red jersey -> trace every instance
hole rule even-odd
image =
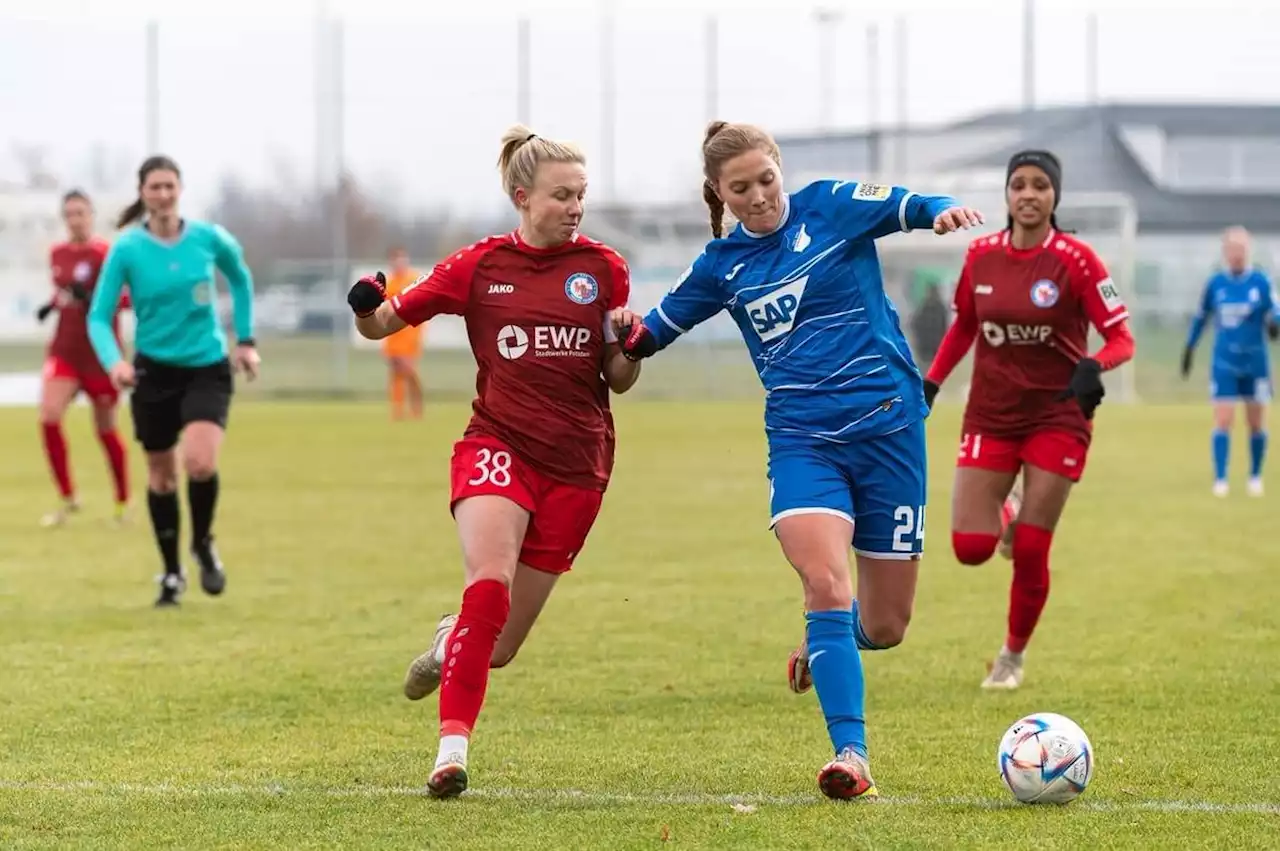
[[[471,349],[477,364],[477,394],[466,436],[485,435],[501,440],[539,472],[570,485],[605,491],[613,467],[615,436],[608,387],[602,373],[606,347],[604,332],[608,310],[626,305],[630,292],[629,270],[621,255],[607,246],[578,234],[557,249],[536,249],[513,233],[486,239],[455,253],[390,301],[398,317],[415,326],[440,313],[464,315]]]
[[[87,299],[82,301],[71,297],[70,290],[73,284],[83,286],[87,296],[91,296],[109,249],[108,243],[98,238],[93,238],[84,243],[66,242],[57,244],[51,249],[50,262],[53,286],[62,296],[55,331],[48,348],[48,355],[60,358],[79,371],[91,374],[103,371],[89,341],[86,318],[89,304]],[[126,306],[126,299],[122,298],[121,307]],[[116,327],[117,338],[119,333],[117,320]]]
[[[964,418],[964,432],[1016,439],[1043,428],[1058,428],[1089,438],[1092,429],[1075,400],[1056,400],[1070,382],[1077,362],[1086,356],[1090,323],[1108,338],[1121,335],[1133,352],[1126,325],[1128,309],[1104,266],[1087,243],[1052,229],[1041,244],[1025,251],[1012,247],[1009,231],[975,240],[971,245],[954,295],[955,338],[965,337],[965,349],[977,337],[972,382]],[[939,382],[964,355],[962,350],[951,364],[941,350],[928,377]],[[1116,363],[1103,363],[1109,369]]]

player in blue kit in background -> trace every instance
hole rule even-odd
[[[885,293],[874,239],[896,232],[928,227],[941,234],[982,223],[981,215],[946,197],[920,196],[902,189],[849,181],[819,180],[790,195],[784,191],[780,151],[768,133],[751,125],[712,122],[703,145],[705,199],[710,209],[713,239],[657,307],[642,319],[623,309],[612,314],[626,355],[637,359],[653,355],[722,310],[728,310],[739,327],[766,391],[765,427],[768,439],[772,529],[804,585],[807,640],[792,660],[792,680],[812,677],[836,754],[817,776],[822,793],[837,800],[877,794],[867,762],[862,665],[857,650],[887,649],[901,642],[911,616],[924,532],[926,489],[925,403],[921,377],[902,332],[897,311]],[[856,555],[858,588],[855,596],[847,553],[851,543]],[[722,239],[725,207],[741,223]]]
[[[1267,336],[1274,340],[1280,337],[1280,310],[1271,281],[1264,272],[1250,265],[1250,236],[1244,228],[1231,228],[1223,236],[1224,269],[1207,281],[1198,311],[1192,322],[1182,361],[1182,376],[1188,377],[1192,368],[1193,353],[1208,321],[1213,316],[1215,336],[1211,367],[1211,396],[1213,401],[1215,428],[1211,439],[1215,479],[1212,492],[1219,497],[1228,496],[1228,465],[1230,436],[1237,402],[1243,402],[1250,434],[1250,471],[1247,491],[1254,496],[1263,495],[1262,469],[1267,446],[1266,411],[1272,392]]]
[[[130,404],[136,439],[142,444],[147,456],[149,513],[164,566],[157,606],[175,606],[186,585],[179,556],[178,445],[180,436],[192,527],[191,552],[200,568],[202,589],[211,596],[223,593],[226,575],[213,543],[212,527],[219,486],[217,463],[229,412],[235,369],[255,378],[260,362],[253,337],[253,284],[238,243],[222,226],[181,218],[177,207],[182,185],[178,166],[168,157],[152,156],[139,169],[139,198],[122,213],[117,226],[123,228],[142,218],[142,223],[123,231],[109,252],[88,312],[88,333],[97,357],[117,387],[133,387]],[[123,285],[128,284],[136,320],[134,363],[125,360],[113,333],[111,323]],[[236,345],[231,355],[218,313],[215,268],[226,276],[232,298]]]

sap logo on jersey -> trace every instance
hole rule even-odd
[[[588,347],[591,339],[591,330],[583,327],[553,326],[535,326],[532,330],[532,346],[535,357],[591,357]],[[500,329],[497,336],[497,346],[500,356],[508,360],[514,360],[523,356],[530,348],[530,337],[528,332],[519,326],[507,325]]]
[[[753,324],[762,342],[767,342],[789,333],[793,326],[796,312],[800,305],[808,280],[808,275],[775,290],[767,295],[746,304],[745,309]]]
[[[1053,335],[1053,327],[1046,325],[1030,325],[1014,324],[1002,325],[989,321],[983,321],[982,326],[982,334],[988,344],[993,347],[998,347],[1007,343],[1011,345],[1034,345],[1047,343]]]

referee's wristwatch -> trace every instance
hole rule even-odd
[[[248,338],[239,339],[235,345],[252,348],[256,348],[256,339],[252,337],[246,337]]]

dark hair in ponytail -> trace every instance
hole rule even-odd
[[[714,189],[720,174],[720,170],[727,161],[751,150],[762,150],[780,167],[781,155],[778,146],[771,136],[760,128],[746,124],[738,124],[717,120],[710,123],[707,128],[702,148],[704,168],[703,198],[709,208],[711,231],[716,238],[723,237],[723,220],[725,205]]]
[[[181,179],[181,172],[176,163],[171,158],[161,155],[155,155],[146,159],[139,168],[138,175],[139,197],[123,210],[117,220],[117,228],[121,229],[140,219],[146,213],[146,208],[141,196],[141,189],[150,174],[155,171],[171,171]]]

